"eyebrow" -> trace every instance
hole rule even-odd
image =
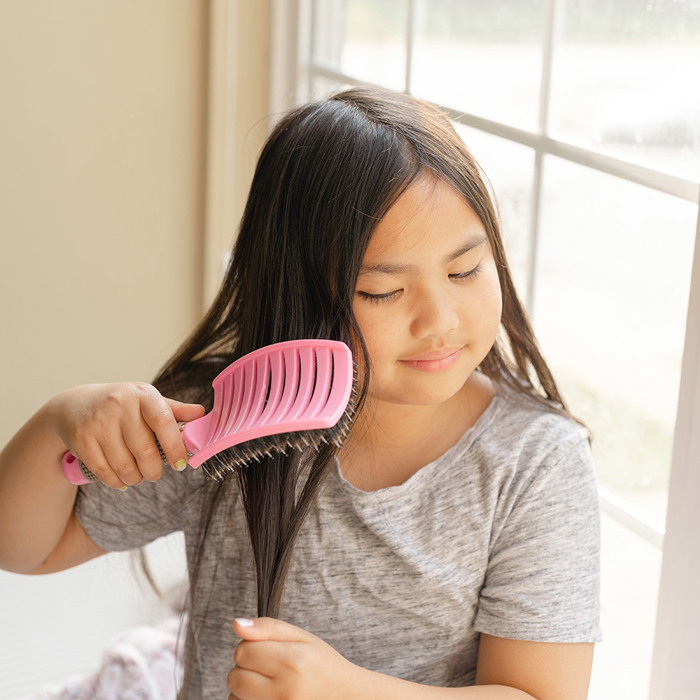
[[[414,273],[418,271],[418,267],[414,265],[404,264],[390,264],[386,263],[368,264],[363,263],[358,274],[374,273],[378,273],[390,275],[397,274]],[[486,236],[479,236],[472,239],[445,257],[444,262],[447,264],[460,257],[475,248],[487,242]]]

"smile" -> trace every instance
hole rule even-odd
[[[459,358],[461,354],[461,348],[430,352],[413,358],[400,360],[401,363],[413,369],[426,372],[438,372],[446,370],[454,364]]]

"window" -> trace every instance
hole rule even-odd
[[[342,86],[366,82],[405,91],[434,102],[447,111],[492,180],[501,207],[510,261],[548,358],[572,407],[592,428],[603,510],[603,621],[605,641],[597,650],[591,693],[592,700],[651,697],[688,697],[698,689],[691,628],[700,624],[689,581],[700,576],[700,552],[690,539],[700,522],[692,503],[700,498],[700,478],[690,466],[700,460],[700,417],[691,409],[700,403],[700,260],[698,202],[700,198],[700,94],[694,86],[700,71],[700,0],[298,0],[298,34],[290,40],[296,51],[295,100],[321,96]],[[668,639],[677,640],[674,667],[669,665]]]

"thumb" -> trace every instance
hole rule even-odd
[[[175,420],[179,422],[182,421],[186,422],[194,420],[203,416],[205,412],[205,410],[203,406],[199,404],[185,403],[172,399],[165,398],[168,404],[173,413]]]
[[[237,618],[234,622],[234,628],[236,632],[241,638],[251,641],[271,640],[278,641],[303,641],[308,639],[311,635],[298,627],[277,619],[267,617],[255,618],[257,619]]]

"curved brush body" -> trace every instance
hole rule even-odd
[[[220,480],[226,473],[263,456],[285,453],[287,449],[317,449],[322,443],[332,443],[341,448],[350,428],[354,408],[353,391],[355,376],[352,355],[348,347],[340,341],[309,339],[283,342],[254,351],[234,362],[213,380],[214,404],[212,410],[203,417],[182,425],[183,439],[189,453],[188,462],[194,469],[226,450],[226,460],[214,460],[203,468],[209,476]],[[67,479],[73,484],[83,484],[98,480],[83,463],[69,452],[63,458],[62,468]]]

